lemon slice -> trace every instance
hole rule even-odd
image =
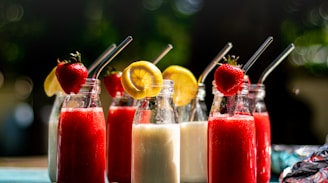
[[[57,66],[55,66],[47,76],[44,82],[44,90],[46,94],[48,97],[52,97],[54,95],[58,92],[64,92],[61,87],[58,81],[55,73]]]
[[[174,102],[176,106],[184,106],[188,104],[193,98],[195,98],[197,92],[198,84],[196,79],[192,72],[186,68],[178,65],[172,65],[168,67],[163,71],[163,78],[165,79],[169,79],[174,81],[174,87],[173,102]]]
[[[135,99],[139,99],[147,97],[152,97],[158,95],[161,90],[163,83],[163,79],[161,71],[159,70],[157,66],[150,62],[146,61],[137,61],[132,63],[122,71],[121,82],[123,87],[125,91]]]

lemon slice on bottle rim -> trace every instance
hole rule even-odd
[[[52,97],[54,95],[59,92],[64,92],[60,85],[58,81],[55,73],[57,66],[55,66],[47,76],[44,82],[44,90],[46,94],[48,97]]]
[[[194,99],[197,93],[198,85],[196,78],[190,70],[182,66],[176,65],[172,65],[168,67],[163,71],[163,78],[165,79],[169,79],[174,81],[174,88],[173,101],[176,106],[184,106],[188,104],[193,99]]]
[[[162,74],[158,67],[152,63],[147,61],[137,61],[132,63],[122,71],[121,82],[124,89],[129,95],[136,99],[139,99],[147,97],[152,97],[158,95],[162,88],[163,83],[163,79]]]

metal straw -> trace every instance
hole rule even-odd
[[[166,48],[164,48],[160,54],[154,59],[152,63],[155,65],[173,48],[174,47],[170,44],[168,44]]]
[[[88,68],[88,74],[92,73],[92,72],[100,63],[104,62],[112,51],[116,48],[116,44],[112,43],[114,44],[112,44],[97,58]]]
[[[218,63],[230,50],[233,46],[232,43],[228,42],[225,46],[216,56],[211,62],[205,69],[200,76],[198,80],[198,85],[200,85],[200,83],[204,83],[206,78],[208,75]],[[189,121],[193,121],[194,119],[196,107],[196,100],[193,100],[190,111],[189,117]],[[198,89],[196,95],[197,98],[198,93]]]
[[[259,48],[246,63],[243,67],[242,70],[243,68],[245,75],[247,72],[250,68],[255,62],[259,57],[271,43],[273,41],[273,37],[271,36],[269,36],[265,41]]]
[[[101,72],[115,57],[133,40],[134,39],[130,36],[129,36],[124,40],[105,58],[108,58],[101,63],[100,63],[96,69],[94,74],[93,74],[92,78],[94,78],[98,79],[99,76]]]
[[[217,55],[212,61],[205,69],[201,75],[200,76],[198,80],[198,83],[204,83],[207,76],[217,64],[229,51],[232,47],[232,43],[228,42],[225,46]]]
[[[262,73],[258,81],[258,83],[263,83],[269,74],[284,60],[292,51],[295,47],[293,43],[292,43],[290,44],[289,44],[287,48],[285,48],[281,54],[272,62],[271,63],[271,64],[266,67],[266,68]]]

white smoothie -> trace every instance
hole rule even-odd
[[[184,122],[180,123],[180,178],[181,182],[207,182],[207,127],[208,121],[197,121],[195,122]]]
[[[51,113],[49,117],[48,130],[48,174],[51,181],[52,182],[57,182],[57,146],[58,128],[58,124],[61,107],[66,95],[60,92],[56,94],[56,96]]]
[[[56,182],[57,172],[57,144],[58,120],[53,120],[55,121],[50,121],[48,125],[49,125],[48,134],[48,172],[51,182]]]
[[[132,172],[131,178],[133,183],[180,183],[180,129],[179,124],[134,124],[132,131]]]

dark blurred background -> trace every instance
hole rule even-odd
[[[0,0],[0,156],[37,155],[47,154],[47,140],[48,120],[54,97],[47,97],[43,89],[43,81],[57,62],[57,58],[66,59],[71,52],[80,51],[83,62],[88,67],[112,42],[117,44],[130,35],[135,39],[110,64],[119,70],[136,60],[152,60],[169,42],[174,48],[157,65],[162,70],[173,64],[181,65],[191,70],[197,78],[228,41],[234,44],[229,54],[240,56],[239,63],[244,64],[259,47],[269,35],[274,37],[273,42],[248,72],[251,81],[256,82],[264,68],[280,54],[290,43],[294,43],[296,48],[283,63],[278,66],[265,82],[267,90],[266,103],[271,117],[272,129],[272,144],[324,144],[328,128],[328,52],[327,48],[328,38],[328,2],[323,0],[154,0],[31,0]],[[206,79],[207,94],[206,101],[209,110],[212,101],[211,84],[213,77],[213,71]],[[109,107],[110,96],[103,90],[101,98],[104,109]]]

